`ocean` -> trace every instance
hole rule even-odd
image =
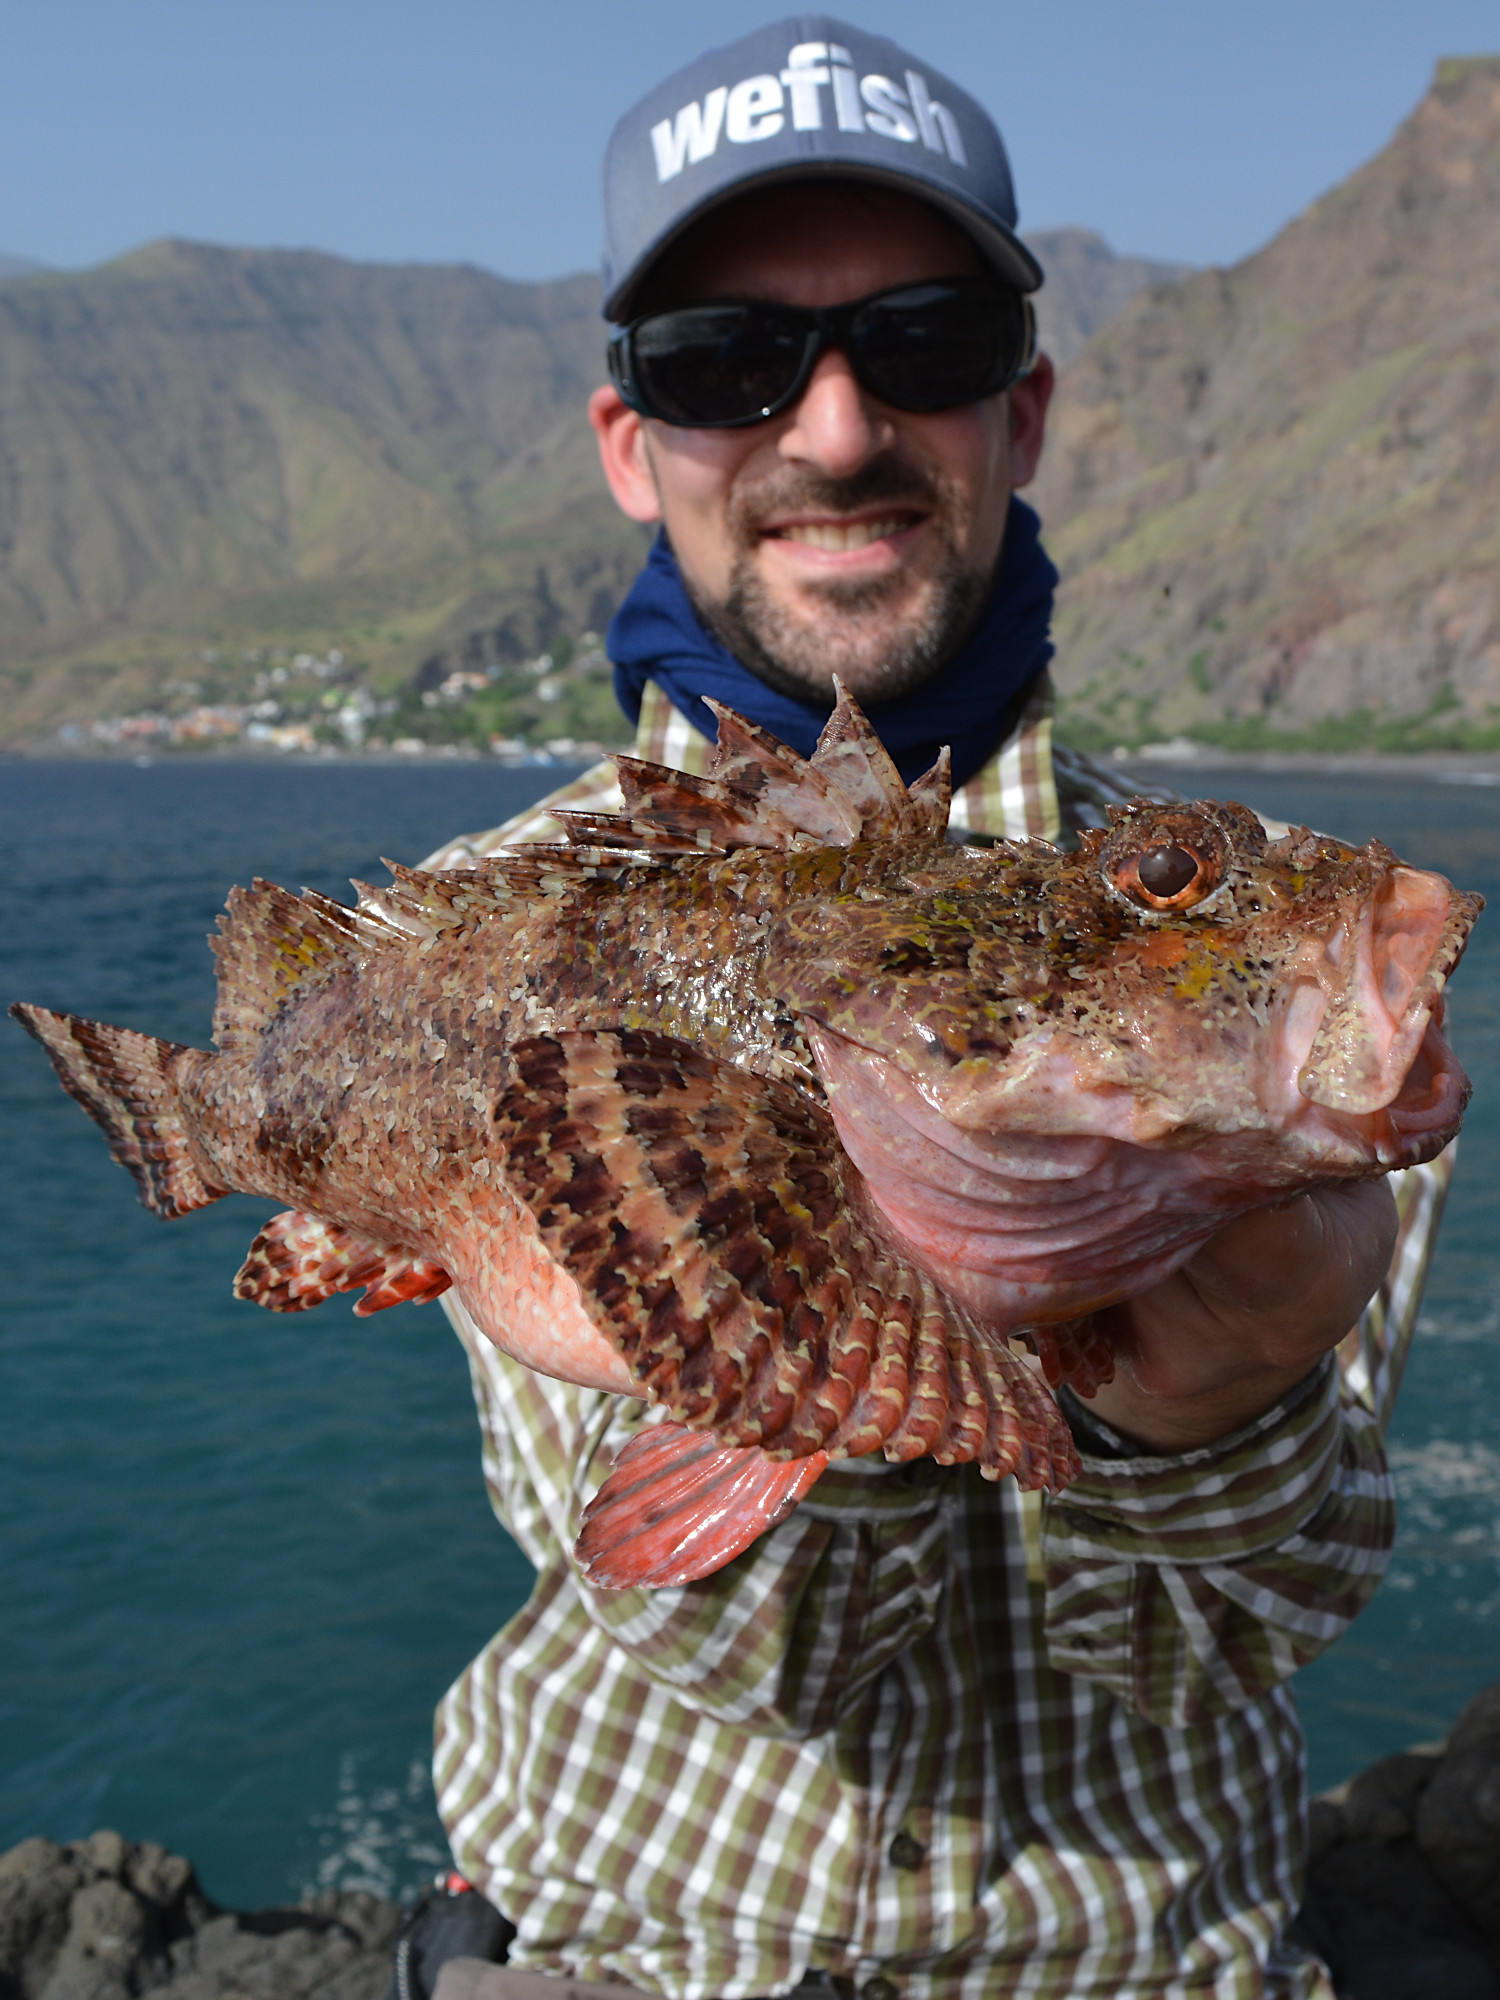
[[[427,1773],[432,1706],[468,1658],[525,1599],[530,1570],[487,1509],[465,1364],[437,1306],[400,1308],[359,1322],[345,1299],[298,1317],[260,1313],[231,1299],[229,1281],[269,1204],[238,1197],[167,1227],[148,1215],[32,1042],[8,1022],[0,1036],[0,1238],[6,1246],[0,1330],[0,1850],[33,1833],[65,1841],[106,1825],[191,1855],[210,1896],[236,1906],[270,1905],[328,1885],[409,1896],[445,1858]],[[1495,1037],[1500,931],[1500,789],[1411,779],[1214,773],[1203,787],[1361,841],[1371,836],[1493,898],[1452,994],[1456,1042],[1476,1084],[1458,1182],[1390,1445],[1403,1505],[1397,1554],[1381,1594],[1345,1638],[1297,1680],[1316,1787],[1446,1728],[1461,1703],[1500,1672],[1500,1447],[1487,1418],[1500,1404],[1500,1244],[1491,1192],[1500,1163],[1500,1046]],[[346,897],[349,875],[380,880],[379,855],[414,863],[451,833],[496,824],[557,781],[559,773],[464,764],[205,762],[0,764],[0,910],[5,1000],[20,997],[204,1045],[213,1001],[212,962],[204,941],[230,884],[256,874]]]

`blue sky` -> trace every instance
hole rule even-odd
[[[0,87],[0,250],[67,267],[89,265],[162,234],[237,244],[311,246],[365,259],[474,262],[518,278],[548,277],[594,264],[599,236],[597,166],[609,125],[637,94],[696,53],[776,15],[775,6],[713,0],[271,0],[10,0]],[[1026,227],[1085,222],[1120,249],[1201,263],[1236,261],[1382,145],[1424,91],[1439,55],[1500,52],[1500,10],[1493,0],[1017,0],[852,0],[838,11],[903,41],[990,105],[1010,147]]]

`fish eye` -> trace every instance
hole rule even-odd
[[[1139,905],[1158,911],[1186,909],[1198,904],[1217,887],[1222,872],[1216,857],[1175,841],[1164,841],[1116,861],[1111,871],[1114,887]]]
[[[1196,880],[1201,866],[1198,858],[1180,846],[1169,844],[1150,848],[1137,859],[1136,870],[1141,886],[1157,897],[1169,899],[1179,894]]]

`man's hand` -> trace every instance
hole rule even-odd
[[[1099,1312],[1095,1320],[1116,1342],[1116,1377],[1090,1404],[1109,1425],[1156,1451],[1176,1453],[1208,1443],[1264,1413],[1308,1374],[1322,1354],[1346,1335],[1381,1282],[1394,1248],[1398,1220],[1390,1189],[1384,1179],[1328,1189],[1243,1216],[1217,1234],[1173,1276],[1143,1295]]]

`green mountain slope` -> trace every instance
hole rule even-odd
[[[479,600],[520,651],[605,618],[639,557],[641,536],[614,513],[600,487],[582,407],[600,372],[601,331],[593,279],[517,286],[468,267],[371,267],[311,253],[235,251],[164,241],[88,273],[32,275],[0,285],[0,733],[9,736],[139,699],[196,650],[343,643],[389,674],[409,673],[428,643],[466,620],[465,606]]]
[[[1142,294],[1064,375],[1037,498],[1064,571],[1059,666],[1075,734],[1107,742],[1183,732],[1230,741],[1374,744],[1500,741],[1500,56],[1442,63],[1429,93],[1384,151],[1243,264]]]
[[[416,682],[430,690],[452,672],[512,664],[604,624],[642,556],[646,538],[618,516],[603,489],[583,406],[603,370],[595,279],[516,285],[469,267],[363,265],[316,253],[232,250],[167,240],[82,274],[34,270],[0,281],[0,742],[36,739],[64,724],[154,707],[250,699],[266,657],[339,650],[379,692]],[[1052,231],[1037,239],[1053,266],[1045,312],[1051,339],[1065,352],[1155,271],[1081,231]]]

